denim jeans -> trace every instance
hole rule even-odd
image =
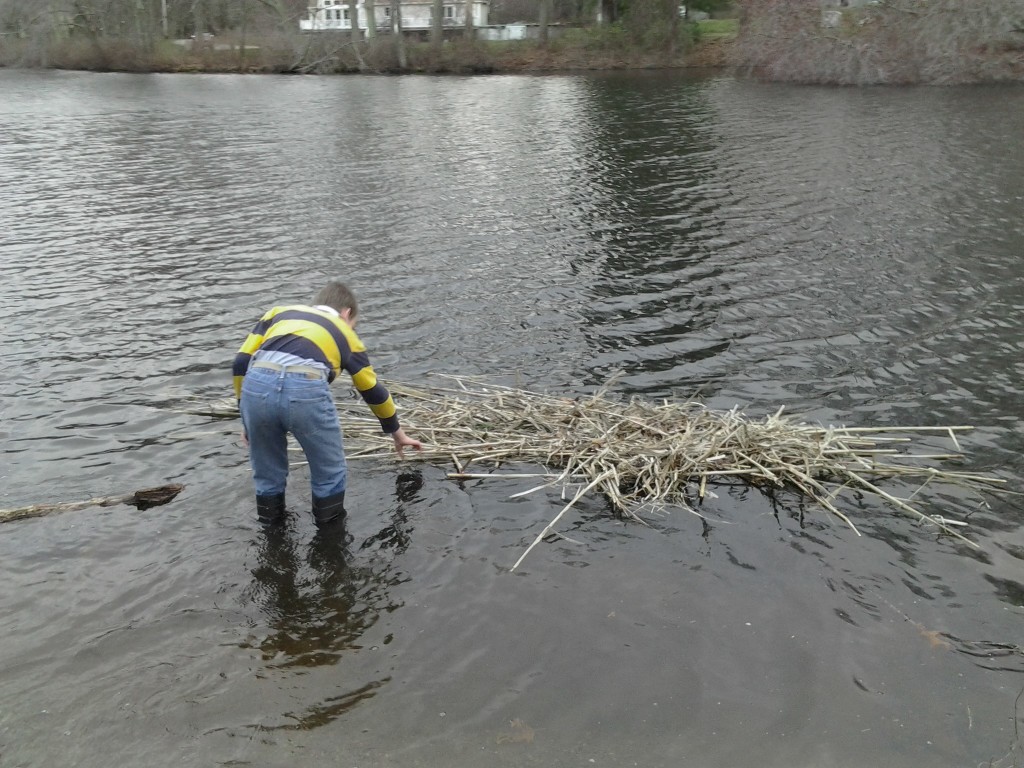
[[[347,469],[338,414],[326,380],[305,374],[257,368],[251,368],[243,380],[240,408],[242,420],[248,436],[250,458],[256,494],[261,496],[285,493],[288,471],[287,433],[293,434],[301,446],[309,464],[313,497],[322,499],[343,492],[346,486]]]

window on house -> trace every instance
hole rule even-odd
[[[455,17],[455,10],[454,6],[447,5],[449,6],[444,6],[444,18],[451,19]]]
[[[345,8],[342,12],[342,17],[345,21],[349,21],[350,19],[350,10],[349,8]]]

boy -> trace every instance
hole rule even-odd
[[[387,389],[377,379],[366,353],[366,349],[354,332],[358,309],[354,295],[344,283],[331,280],[313,299],[312,306],[300,305],[276,306],[265,313],[250,333],[235,358],[233,366],[234,387],[243,424],[242,439],[249,448],[255,488],[258,518],[264,526],[282,523],[285,510],[285,491],[288,472],[287,433],[291,432],[299,442],[307,458],[311,474],[313,516],[318,527],[343,518],[347,471],[339,419],[328,385],[344,369],[386,433],[391,435],[400,458],[406,446],[422,451],[422,443],[407,436],[399,425],[394,403]]]

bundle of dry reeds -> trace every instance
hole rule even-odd
[[[761,420],[750,419],[736,409],[718,413],[695,401],[651,403],[637,399],[622,402],[602,391],[584,399],[567,399],[451,376],[449,385],[419,389],[392,385],[392,390],[401,401],[402,423],[425,443],[423,459],[451,461],[455,467],[454,478],[507,477],[466,472],[470,464],[500,465],[511,463],[539,464],[559,471],[535,475],[543,481],[535,489],[571,485],[580,487],[558,517],[591,491],[603,494],[620,514],[641,521],[640,513],[672,505],[692,509],[705,495],[710,481],[733,479],[801,492],[857,531],[855,524],[833,502],[843,490],[873,494],[901,511],[935,525],[945,533],[975,545],[951,527],[956,523],[919,511],[908,498],[899,498],[878,487],[879,479],[898,478],[926,485],[937,482],[976,488],[998,486],[1003,480],[969,472],[938,469],[930,463],[961,459],[956,433],[972,429],[966,426],[876,428],[819,426],[799,422],[780,411]],[[380,433],[377,421],[356,411],[343,420],[351,457],[391,455],[390,439]],[[914,452],[912,435],[946,434],[958,453]]]
[[[423,460],[453,462],[452,478],[537,477],[541,482],[527,493],[549,487],[578,488],[571,499],[534,542],[541,540],[565,513],[590,492],[603,494],[619,514],[643,522],[641,514],[676,505],[698,514],[694,507],[704,499],[709,482],[737,479],[760,486],[799,491],[858,532],[854,523],[834,503],[843,491],[873,494],[904,513],[937,526],[943,533],[977,546],[952,527],[958,523],[919,510],[911,501],[930,482],[979,488],[999,486],[1003,480],[974,473],[937,468],[930,463],[961,459],[956,433],[972,427],[823,427],[800,422],[779,412],[757,421],[734,409],[718,413],[695,401],[656,403],[612,398],[604,388],[590,397],[571,399],[502,386],[469,377],[443,376],[444,385],[418,388],[388,383],[399,404],[405,431],[424,441],[424,451],[413,456]],[[391,441],[356,398],[340,401],[348,456],[353,459],[394,456]],[[471,464],[495,467],[511,463],[541,465],[549,470],[538,474],[468,473]],[[913,450],[914,439],[929,434],[947,435],[957,454]],[[879,488],[879,481],[890,478],[912,481],[919,487],[904,499]]]

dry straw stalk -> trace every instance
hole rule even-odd
[[[415,388],[391,383],[406,431],[424,441],[424,449],[416,459],[454,464],[454,479],[525,476],[469,472],[470,465],[538,464],[550,470],[532,475],[540,481],[530,492],[551,487],[581,487],[533,544],[549,533],[558,519],[590,492],[601,493],[620,515],[642,522],[641,514],[674,505],[699,514],[694,508],[706,497],[708,482],[740,479],[757,486],[799,491],[860,534],[853,521],[836,506],[836,497],[845,491],[874,495],[906,514],[937,526],[943,533],[976,547],[953,527],[956,523],[921,511],[913,503],[914,496],[928,483],[945,483],[978,489],[1000,486],[1004,480],[969,472],[939,469],[928,462],[960,459],[960,453],[913,452],[915,437],[930,434],[949,437],[959,452],[956,433],[972,429],[968,426],[870,428],[810,425],[784,415],[782,410],[757,421],[736,410],[714,411],[695,401],[656,403],[612,398],[604,388],[590,397],[573,399],[517,389],[467,377],[443,376],[444,385]],[[355,398],[340,402],[348,454],[351,459],[394,456],[391,441]],[[887,477],[920,484],[909,498],[899,498],[878,486]]]

